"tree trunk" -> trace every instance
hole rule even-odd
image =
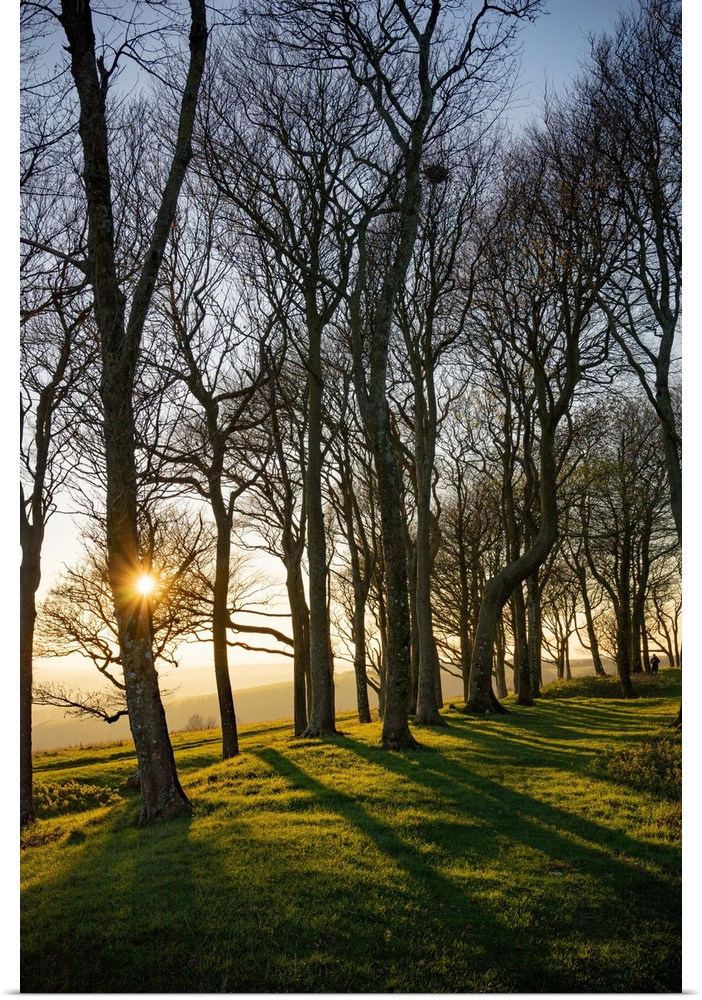
[[[366,636],[365,625],[367,589],[361,576],[358,554],[355,545],[351,545],[352,578],[354,597],[354,604],[352,626],[352,633],[354,645],[354,669],[356,684],[356,692],[359,723],[371,723],[371,716],[368,693],[368,685],[366,661]]]
[[[432,519],[431,502],[431,484],[434,464],[436,409],[431,371],[426,371],[423,376],[421,367],[415,372],[414,399],[415,416],[414,423],[415,443],[414,458],[417,493],[416,570],[416,598],[415,602],[419,650],[417,711],[415,721],[418,725],[445,726],[446,722],[440,714],[437,696],[437,677],[439,665],[433,629],[431,592],[432,550],[432,530],[435,526]],[[424,389],[426,383],[426,400]]]
[[[533,706],[534,702],[531,692],[531,679],[526,621],[526,610],[523,591],[521,584],[515,588],[513,595],[515,635],[515,672],[519,677],[518,686],[517,704],[524,706]]]
[[[321,325],[317,318],[308,315],[308,366],[309,374],[307,463],[305,473],[307,524],[307,544],[309,585],[311,702],[308,723],[302,735],[307,738],[320,737],[336,733],[333,694],[332,666],[329,656],[330,640],[327,601],[327,574],[326,537],[322,498],[322,412]],[[308,313],[314,308],[308,302]]]
[[[494,670],[498,701],[508,696],[508,690],[506,680],[506,642],[504,628],[504,623],[501,618],[496,633]],[[466,695],[466,701],[468,701],[469,695],[469,690]]]
[[[293,678],[294,700],[294,733],[296,737],[301,736],[307,727],[307,706],[308,702],[307,683],[309,675],[309,615],[301,572],[299,558],[286,556],[286,586],[291,613],[291,623],[293,638]]]
[[[148,823],[189,813],[190,805],[178,779],[152,652],[152,638],[148,599],[138,595],[134,586],[141,572],[136,519],[136,492],[130,394],[125,396],[123,379],[109,377],[115,368],[109,356],[104,367],[103,386],[105,452],[107,463],[107,492],[106,517],[108,566],[114,602],[130,726],[137,754],[141,799],[140,823]]]
[[[381,517],[387,597],[387,674],[382,736],[382,745],[387,749],[415,748],[417,744],[409,729],[408,721],[410,646],[410,632],[405,547],[400,516],[401,506],[400,499],[402,486],[389,431],[387,408],[384,398],[376,403],[377,422],[373,437],[374,457],[378,482],[378,498]]]
[[[587,634],[595,672],[599,676],[607,676],[602,664],[597,637],[595,632],[591,605],[587,588],[586,570],[584,565],[578,565],[578,576],[586,621]]]
[[[416,716],[419,692],[419,670],[420,652],[419,629],[417,610],[417,546],[411,543],[408,530],[405,530],[405,537],[408,559],[408,585],[411,635],[410,678],[410,693],[408,707],[408,713]]]
[[[439,666],[433,630],[431,599],[430,513],[426,486],[423,475],[419,482],[417,514],[416,567],[416,598],[415,602],[419,648],[417,711],[415,721],[418,725],[437,726],[445,726],[446,722],[440,714],[437,696],[437,674]]]
[[[231,542],[231,519],[228,515],[219,487],[213,482],[210,486],[210,493],[217,532],[215,575],[213,598],[213,619],[212,623],[214,664],[221,723],[222,739],[222,759],[227,759],[237,755],[239,751],[237,725],[228,658],[227,630],[229,621],[228,602],[230,578]]]
[[[542,678],[541,649],[542,645],[541,624],[541,598],[538,569],[527,578],[527,611],[528,633],[528,655],[530,676],[531,692],[533,698],[539,697]]]
[[[35,821],[35,812],[33,794],[32,731],[33,642],[36,613],[36,594],[40,581],[40,554],[43,525],[40,532],[22,520],[21,527],[22,562],[20,570],[20,822],[23,827]],[[22,507],[21,518],[24,512]]]

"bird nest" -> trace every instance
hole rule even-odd
[[[431,184],[437,184],[446,183],[449,178],[449,171],[445,165],[438,163],[426,164],[423,168],[423,173],[426,180]]]

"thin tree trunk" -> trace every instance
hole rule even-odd
[[[439,666],[433,627],[431,592],[432,550],[432,537],[431,486],[435,452],[434,429],[436,422],[436,407],[433,391],[432,374],[428,371],[423,375],[420,368],[415,374],[414,397],[415,416],[414,423],[415,443],[414,458],[417,493],[416,572],[416,614],[419,649],[417,710],[415,721],[418,725],[445,726],[446,722],[440,714],[437,696],[437,677]],[[423,390],[426,383],[426,398]]]
[[[542,680],[541,649],[542,645],[541,624],[541,596],[539,580],[539,574],[538,569],[527,578],[527,612],[528,634],[528,655],[530,676],[531,692],[533,698],[539,697]]]
[[[305,597],[299,559],[292,557],[286,559],[286,586],[291,613],[291,623],[293,638],[294,735],[300,737],[307,727],[307,706],[308,702],[307,683],[309,675],[309,613]]]
[[[410,631],[405,548],[398,500],[402,488],[389,430],[387,407],[383,398],[375,410],[380,412],[373,437],[374,455],[378,485],[378,500],[381,517],[387,597],[387,672],[382,737],[382,744],[387,749],[414,748],[417,744],[410,732],[408,722],[410,643]]]
[[[307,525],[307,545],[309,584],[311,702],[308,722],[303,737],[320,737],[336,733],[333,694],[332,667],[329,656],[330,640],[327,601],[327,574],[326,535],[322,499],[322,397],[321,326],[314,302],[314,289],[308,289],[308,359],[309,383],[308,406],[308,436],[307,463],[305,473]]]
[[[409,536],[409,530],[405,530],[405,536],[408,553],[408,584],[411,636],[410,677],[410,693],[408,711],[409,715],[416,715],[418,699],[420,650],[419,629],[417,610],[417,550],[416,545],[411,543]]]
[[[531,677],[529,659],[526,620],[526,610],[522,586],[518,585],[513,593],[515,632],[515,672],[519,678],[517,704],[524,706],[533,706],[534,702],[531,692]]]
[[[586,571],[585,566],[580,564],[577,569],[586,622],[587,634],[595,672],[599,676],[606,676],[606,672],[603,667],[599,650],[599,645],[594,627],[591,604],[587,588]]]
[[[20,571],[20,823],[23,827],[35,821],[35,810],[33,796],[32,730],[33,641],[36,616],[36,593],[40,580],[40,550],[43,525],[41,529],[41,534],[23,521],[21,528],[22,560]],[[22,507],[21,518],[24,512]]]
[[[237,723],[229,668],[227,634],[229,619],[228,602],[231,566],[231,519],[228,515],[220,492],[216,484],[211,484],[210,492],[217,533],[213,603],[213,619],[212,623],[214,664],[221,723],[222,739],[222,759],[228,759],[239,754]]]
[[[508,691],[506,680],[506,643],[504,627],[504,623],[501,617],[497,630],[495,645],[495,661],[494,665],[495,679],[497,691],[497,699],[499,700],[507,697]],[[468,701],[469,694],[465,697]]]

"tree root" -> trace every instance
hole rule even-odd
[[[410,732],[406,736],[400,737],[387,737],[381,740],[381,745],[382,749],[393,751],[398,751],[409,750],[417,752],[423,752],[426,748],[413,738]]]
[[[414,721],[414,726],[431,727],[441,728],[449,726],[448,722],[441,716],[437,715],[429,718],[422,718],[415,716]]]
[[[294,738],[301,739],[319,739],[331,736],[337,736],[339,734],[335,727],[327,728],[329,727],[313,726],[309,723],[307,727],[299,736]]]

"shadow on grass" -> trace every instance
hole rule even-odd
[[[671,886],[670,873],[678,870],[680,856],[674,849],[644,845],[626,835],[556,808],[475,773],[465,778],[466,770],[438,752],[409,758],[377,750],[349,737],[345,747],[362,758],[427,789],[426,802],[419,801],[420,821],[413,826],[411,839],[400,834],[354,797],[317,779],[274,749],[259,751],[258,755],[294,785],[315,795],[320,807],[333,810],[372,840],[374,847],[403,870],[422,909],[446,906],[459,914],[458,921],[469,917],[485,947],[480,959],[507,991],[642,990],[657,982],[662,989],[679,987],[679,894]],[[636,970],[622,970],[612,947],[613,927],[623,943],[638,932],[641,921],[649,916],[652,899],[656,904],[658,925],[668,937],[661,954],[644,959]],[[478,903],[475,887],[490,881],[504,900],[516,896],[515,911],[528,913],[529,938],[499,912],[488,902]],[[567,941],[586,938],[585,960],[574,944],[571,965],[555,962],[551,938],[557,925],[557,936]],[[529,889],[531,877],[556,879],[549,894]],[[502,885],[513,853],[516,864],[526,866],[509,885]],[[442,932],[457,947],[454,920]],[[445,866],[457,872],[453,878],[440,870]],[[497,957],[512,953],[513,962]],[[436,809],[437,794],[444,805]]]
[[[438,749],[411,762],[399,755],[391,755],[349,738],[348,749],[360,757],[427,788],[433,794],[440,793],[457,809],[466,809],[466,789],[474,792],[470,800],[471,816],[495,821],[498,817],[508,834],[563,861],[577,853],[582,860],[592,862],[594,872],[605,864],[609,874],[626,879],[633,866],[652,864],[662,872],[678,871],[680,867],[680,853],[675,847],[638,841],[619,830],[556,807],[545,801],[515,790],[502,780],[497,781],[463,763],[446,756]],[[491,748],[490,765],[492,772],[504,773],[512,769],[515,762],[511,754],[505,753],[503,732],[497,733],[464,733],[466,737]],[[525,744],[518,763],[528,769],[554,763],[554,757]],[[651,872],[654,882],[659,876]]]
[[[182,973],[197,955],[197,922],[195,881],[193,873],[193,846],[189,837],[191,819],[181,819],[143,829],[136,826],[139,805],[137,799],[113,808],[98,824],[89,822],[69,835],[52,867],[52,875],[24,890],[21,901],[22,939],[21,966],[21,991],[30,993],[175,992],[182,990],[189,980]]]
[[[105,747],[96,746],[93,752],[86,748],[85,752],[75,758],[71,756],[73,751],[61,751],[55,760],[46,759],[43,754],[37,754],[33,759],[33,771],[37,774],[58,770],[65,771],[106,764],[117,761],[123,761],[132,760],[136,763],[136,754],[133,744],[112,752],[107,751]]]

